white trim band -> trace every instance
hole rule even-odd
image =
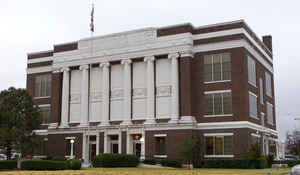
[[[232,136],[235,134],[231,133],[204,133],[204,137],[215,136]]]
[[[167,134],[155,134],[154,137],[167,137]]]

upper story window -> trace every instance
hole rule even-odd
[[[261,77],[259,80],[259,87],[260,99],[260,103],[263,104],[264,104],[264,100],[262,99],[264,99],[263,95],[264,97],[263,86],[263,81]]]
[[[249,92],[249,109],[250,117],[258,119],[256,118],[258,118],[257,105],[257,96],[251,92]]]
[[[208,116],[227,115],[232,115],[232,98],[230,89],[225,91],[217,91],[205,92],[205,115]]]
[[[221,136],[215,135],[217,136],[205,136],[205,155],[208,156],[220,156],[229,155],[233,155],[233,136]]]
[[[271,86],[272,83],[271,76],[267,71],[265,74],[266,88],[266,94],[270,97],[272,97],[272,84]]]
[[[256,67],[254,59],[252,59],[249,55],[248,57],[248,82],[254,86],[256,87]]]
[[[273,105],[269,103],[267,103],[267,122],[272,125],[274,124],[273,117]]]
[[[51,75],[49,74],[45,75],[40,75],[35,77],[35,97],[47,97],[51,96]]]
[[[204,56],[204,82],[213,82],[218,81],[231,80],[231,58],[229,53],[224,53],[220,54],[208,55]]]
[[[38,107],[40,108],[40,112],[42,116],[42,124],[46,124],[49,123],[50,116],[51,112],[51,110],[50,106],[47,106],[43,107]]]

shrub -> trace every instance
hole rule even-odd
[[[58,161],[66,161],[67,159],[63,156],[53,156],[52,159],[49,160]]]
[[[298,164],[300,164],[300,160],[288,160],[287,163],[289,167],[292,167]]]
[[[248,159],[251,160],[256,160],[260,158],[261,156],[261,152],[260,145],[258,144],[252,144],[250,149],[248,150],[247,155]]]
[[[101,155],[95,156],[94,160],[92,162],[94,167],[135,167],[137,166],[139,162],[138,158],[134,155],[118,154],[103,154]]]
[[[180,162],[176,160],[162,160],[161,163],[162,166],[171,167],[177,168],[181,168],[181,162]]]
[[[271,155],[266,156],[267,163],[267,167],[270,168],[272,167],[272,164],[274,160],[274,155],[270,154]]]
[[[156,163],[155,159],[146,159],[142,162],[145,164],[155,165]]]
[[[266,168],[267,166],[267,162],[265,158],[261,158],[256,160],[252,160],[235,158],[233,159],[207,159],[196,161],[194,163],[194,167],[197,168],[217,168],[236,169],[252,169],[256,168],[259,169]]]
[[[3,170],[5,169],[6,170],[16,169],[17,167],[17,161],[15,160],[4,160],[0,161],[0,169]]]
[[[81,160],[75,159],[71,159],[73,160],[69,160],[67,161],[68,169],[76,170],[80,170],[81,168],[82,163]]]
[[[67,169],[67,162],[65,161],[59,161],[41,160],[26,160],[21,162],[21,169],[24,170],[63,170]]]

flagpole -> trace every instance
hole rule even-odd
[[[91,19],[90,27],[91,45],[91,58],[93,55],[93,40],[94,24],[94,3],[92,3]],[[90,167],[91,167],[91,152],[90,137],[90,123],[88,120],[88,130],[87,135],[88,135],[87,139],[88,147],[88,155],[87,166]],[[90,68],[91,70],[91,66],[90,64]]]

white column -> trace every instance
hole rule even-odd
[[[87,141],[86,136],[87,135],[83,134],[82,145],[82,158],[85,162],[86,161],[86,157],[87,151],[86,153],[87,148],[86,150],[87,145]]]
[[[131,60],[127,59],[128,60],[122,60],[121,64],[125,65],[124,66],[123,78],[124,90],[124,104],[123,102],[124,108],[124,119],[121,125],[130,125],[132,124],[131,119],[131,91],[132,93],[131,86]]]
[[[131,135],[130,134],[128,130],[127,130],[126,145],[126,154],[132,154],[132,148],[131,150],[132,146]]]
[[[155,118],[154,112],[155,104],[154,102],[155,98],[155,94],[154,88],[155,84],[154,79],[154,63],[155,57],[153,56],[148,56],[144,58],[145,63],[146,61],[147,67],[147,107],[146,111],[147,119],[145,123],[143,124],[154,124],[156,123]]]
[[[179,55],[178,53],[168,54],[168,58],[171,59],[171,83],[172,87],[171,108],[171,120],[168,122],[171,123],[178,123],[179,117],[179,79],[178,62]]]
[[[96,135],[96,155],[99,155],[99,151],[100,137],[98,132]]]
[[[104,133],[104,153],[108,153],[108,138],[106,130]]]
[[[89,94],[88,96],[89,89],[88,91],[89,85],[89,75],[88,68],[89,70],[89,65],[83,65],[79,67],[81,68],[80,69],[82,74],[81,79],[81,122],[79,126],[80,127],[86,127],[90,124],[88,122],[89,106]]]
[[[69,108],[69,94],[70,72],[69,74],[70,69],[68,68],[64,68],[62,69],[63,75],[63,81],[62,96],[61,119],[60,128],[66,128],[70,126],[68,126]]]
[[[122,132],[123,131],[119,130],[118,139],[118,153],[121,154],[122,154]]]
[[[142,133],[142,138],[143,138],[141,142],[141,155],[140,159],[143,160],[145,160],[145,144],[146,140],[145,135],[145,131],[143,128]]]
[[[103,68],[102,88],[103,90],[102,95],[103,93],[103,100],[102,117],[101,122],[99,126],[108,126],[109,124],[109,95],[110,91],[109,86],[110,88],[109,73],[109,63],[101,63],[100,66],[101,67]]]

